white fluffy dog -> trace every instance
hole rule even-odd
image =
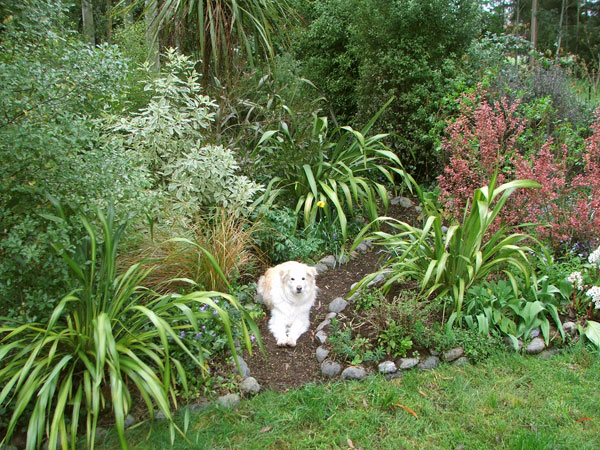
[[[264,275],[260,277],[257,287],[259,298],[271,311],[271,317],[269,323],[269,328],[279,346],[295,346],[298,338],[309,329],[310,323],[309,319],[310,309],[315,302],[317,291],[315,279],[317,273],[315,268],[293,261],[288,261],[267,270]]]

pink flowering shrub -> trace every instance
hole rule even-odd
[[[448,162],[438,179],[440,190],[440,201],[451,218],[460,219],[465,206],[475,189],[488,184],[494,171],[498,170],[498,184],[515,179],[533,179],[542,185],[540,189],[517,190],[494,224],[495,229],[502,223],[509,225],[517,225],[530,222],[539,224],[535,229],[538,235],[556,249],[564,248],[577,242],[589,248],[600,243],[600,109],[597,113],[597,120],[592,126],[592,134],[585,142],[585,149],[569,148],[565,145],[556,145],[552,137],[547,138],[541,147],[534,136],[527,138],[523,132],[528,124],[520,113],[520,106],[518,102],[511,104],[505,99],[490,104],[483,99],[485,91],[463,97],[461,101],[461,114],[454,122],[448,125],[443,147],[448,157]],[[583,162],[568,157],[581,152]],[[573,161],[580,165],[576,168]]]

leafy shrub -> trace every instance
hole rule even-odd
[[[377,340],[380,346],[384,349],[386,353],[396,357],[400,356],[402,357],[406,356],[407,352],[412,348],[412,340],[406,335],[406,331],[402,325],[392,320],[388,322],[387,327],[380,331],[377,337]]]
[[[448,126],[448,137],[443,146],[450,158],[443,174],[438,177],[442,202],[452,217],[459,217],[470,196],[470,189],[487,182],[497,169],[499,182],[512,179],[533,179],[542,187],[537,190],[519,190],[497,220],[512,225],[528,222],[542,222],[535,231],[555,248],[565,250],[577,243],[589,249],[599,241],[600,217],[594,213],[600,205],[600,166],[597,162],[600,151],[600,120],[592,124],[592,134],[585,142],[585,148],[579,147],[577,139],[570,141],[574,148],[568,148],[543,135],[542,142],[535,136],[524,131],[528,123],[523,117],[518,103],[509,104],[507,100],[490,104],[473,96],[464,99],[462,112],[458,119]]]
[[[233,207],[244,213],[251,212],[251,199],[261,188],[246,177],[236,173],[239,167],[232,151],[221,146],[204,144],[215,117],[217,105],[207,96],[203,95],[198,73],[194,69],[195,63],[187,57],[178,54],[173,50],[169,50],[166,55],[164,72],[160,77],[148,80],[144,89],[155,93],[149,104],[137,113],[127,117],[114,117],[108,120],[109,146],[131,151],[140,156],[152,175],[155,188],[166,188],[175,201],[175,208],[191,217],[206,208],[218,206]]]
[[[261,217],[260,223],[253,235],[257,245],[268,257],[272,263],[278,263],[290,260],[297,260],[308,261],[317,256],[327,253],[337,254],[343,246],[344,242],[341,232],[338,228],[324,221],[314,223],[305,228],[297,229],[297,214],[289,208],[279,205],[275,208],[268,209]],[[350,224],[352,233],[354,224]]]
[[[358,128],[372,117],[383,103],[391,97],[397,98],[385,112],[376,128],[377,132],[392,133],[392,148],[404,165],[420,178],[426,178],[437,171],[438,159],[428,132],[440,106],[439,102],[453,85],[452,80],[459,73],[461,57],[479,32],[477,3],[472,1],[456,2],[445,2],[437,0],[396,2],[392,0],[342,1],[321,0],[315,2],[308,31],[298,39],[296,55],[303,62],[304,76],[313,82],[330,103],[334,114],[338,114],[343,122]],[[413,159],[414,151],[419,148],[419,159]]]
[[[384,299],[380,291],[376,290],[372,290],[362,289],[358,294],[358,296],[353,300],[354,308],[357,311],[366,310],[379,307]]]
[[[136,390],[143,400],[151,416],[157,408],[166,416],[174,439],[174,431],[183,432],[173,421],[171,406],[177,406],[176,389],[180,386],[187,390],[187,375],[181,361],[170,350],[177,346],[201,369],[205,368],[203,350],[193,354],[180,339],[187,331],[199,333],[201,320],[212,316],[206,309],[213,310],[219,317],[229,346],[235,355],[229,314],[216,302],[226,302],[239,311],[241,324],[247,348],[251,350],[248,325],[258,337],[258,329],[233,296],[216,292],[194,292],[184,295],[159,295],[139,285],[151,271],[136,264],[120,275],[116,269],[116,255],[119,243],[125,232],[125,224],[115,224],[113,208],[109,208],[107,214],[97,213],[102,230],[100,237],[94,230],[88,219],[82,216],[81,220],[88,234],[78,254],[69,255],[65,248],[58,248],[80,285],[57,304],[47,322],[35,323],[6,321],[0,329],[0,353],[4,363],[0,375],[0,385],[5,386],[0,396],[0,405],[10,405],[13,411],[2,444],[8,442],[20,417],[29,405],[33,405],[27,436],[27,448],[37,448],[46,436],[50,450],[60,444],[65,449],[68,438],[74,445],[84,415],[86,423],[86,446],[93,449],[98,418],[104,409],[111,408],[123,449],[127,447],[124,434],[124,420],[132,406],[132,390]]]
[[[497,177],[493,176],[490,185],[476,190],[470,207],[465,208],[462,223],[455,222],[445,229],[440,215],[434,211],[427,219],[422,229],[414,227],[402,221],[390,218],[379,218],[395,230],[395,234],[380,231],[372,233],[373,243],[384,248],[389,257],[380,270],[363,278],[357,288],[372,280],[379,274],[387,276],[382,290],[387,291],[393,283],[409,279],[417,280],[421,287],[421,296],[439,298],[449,295],[453,299],[452,313],[447,325],[451,328],[455,320],[460,318],[465,294],[469,288],[493,274],[503,273],[511,279],[514,290],[518,289],[511,270],[523,275],[528,281],[532,268],[526,252],[532,252],[531,248],[522,244],[531,237],[522,233],[511,233],[512,228],[502,225],[496,232],[490,233],[490,227],[515,189],[538,186],[534,181],[518,180],[498,186],[494,185]],[[359,235],[353,247],[364,238]]]
[[[0,44],[0,108],[3,113],[0,119],[0,242],[0,314],[25,317],[35,321],[49,314],[62,294],[68,290],[70,276],[66,266],[50,247],[51,242],[65,244],[83,232],[80,222],[58,223],[48,220],[40,215],[49,209],[48,194],[61,200],[67,212],[82,209],[89,212],[112,196],[117,205],[117,214],[121,216],[146,209],[153,203],[153,196],[148,193],[149,179],[138,163],[136,155],[113,148],[105,148],[97,119],[99,113],[117,110],[127,89],[126,82],[130,69],[114,46],[104,45],[92,48],[80,41],[78,35],[68,27],[63,3],[54,1],[11,2],[15,9],[11,18],[3,23]]]

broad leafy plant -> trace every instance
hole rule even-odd
[[[557,306],[560,302],[561,295],[559,289],[549,283],[547,277],[543,277],[531,283],[529,287],[523,290],[522,295],[516,296],[510,283],[504,279],[496,282],[486,282],[470,288],[465,298],[463,322],[469,329],[476,329],[479,333],[487,335],[494,330],[498,330],[509,338],[515,349],[518,349],[518,338],[527,338],[531,331],[539,327],[547,345],[550,339],[550,317],[564,339],[564,333],[558,312]]]
[[[360,132],[346,125],[335,129],[329,136],[328,118],[315,116],[310,137],[307,141],[298,140],[296,135],[292,133],[286,123],[282,122],[279,130],[270,130],[263,135],[257,151],[281,152],[297,155],[309,155],[312,159],[303,163],[297,163],[291,159],[289,170],[273,180],[273,185],[277,187],[279,195],[289,196],[296,202],[295,211],[301,214],[305,228],[324,216],[331,222],[339,222],[343,238],[347,232],[347,214],[354,214],[357,208],[361,209],[370,220],[374,220],[378,214],[378,198],[387,210],[388,194],[384,183],[394,184],[394,176],[399,176],[405,180],[408,187],[413,185],[408,183],[411,178],[403,169],[398,157],[383,144],[386,134],[364,137],[391,101],[389,100]]]
[[[157,408],[168,419],[172,437],[184,431],[173,422],[172,408],[177,406],[178,393],[187,390],[187,376],[182,360],[176,357],[174,347],[206,372],[202,351],[192,353],[181,340],[186,331],[199,332],[199,322],[213,311],[220,319],[231,350],[235,353],[230,317],[218,301],[227,302],[240,313],[240,325],[247,348],[251,350],[249,326],[255,336],[259,336],[256,325],[233,296],[213,291],[198,291],[185,294],[159,295],[140,285],[152,270],[135,263],[123,273],[117,272],[115,263],[118,245],[125,231],[125,224],[115,224],[113,209],[109,208],[107,214],[97,213],[102,232],[100,236],[86,217],[81,219],[88,234],[79,255],[69,255],[62,248],[58,249],[79,282],[79,287],[64,297],[57,305],[46,323],[17,323],[4,318],[0,330],[0,357],[3,362],[0,372],[0,406],[13,411],[2,444],[8,442],[24,412],[30,412],[27,436],[27,449],[40,448],[43,439],[48,438],[48,448],[66,447],[68,438],[74,449],[81,427],[85,430],[87,448],[93,448],[99,416],[107,410],[112,412],[122,447],[127,448],[124,432],[125,420],[135,398],[143,400],[152,418]]]
[[[388,290],[394,282],[412,279],[419,280],[422,296],[439,298],[449,295],[453,301],[452,312],[447,324],[449,329],[461,315],[465,294],[470,287],[494,274],[504,273],[510,281],[514,291],[518,293],[518,286],[512,271],[516,271],[528,281],[532,270],[527,254],[533,250],[527,245],[534,240],[526,233],[512,233],[513,228],[503,225],[493,233],[490,227],[512,193],[519,188],[533,188],[539,185],[531,180],[517,180],[497,186],[494,175],[489,185],[476,190],[471,205],[466,206],[462,223],[454,223],[446,228],[439,213],[433,212],[425,221],[423,228],[418,228],[397,219],[386,217],[377,219],[387,223],[396,233],[377,231],[370,235],[375,244],[382,246],[389,256],[381,270],[366,277],[359,283],[359,287],[372,280],[380,273],[387,277],[382,289]],[[352,248],[363,240],[368,228],[365,228],[357,238]]]

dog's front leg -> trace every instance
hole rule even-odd
[[[298,339],[302,334],[306,332],[309,328],[310,323],[308,317],[295,318],[290,327],[288,334],[288,345],[295,347]]]
[[[269,325],[269,329],[275,338],[278,346],[284,346],[288,344],[288,337],[286,331],[286,326],[285,317],[281,314],[274,310],[273,309]]]

